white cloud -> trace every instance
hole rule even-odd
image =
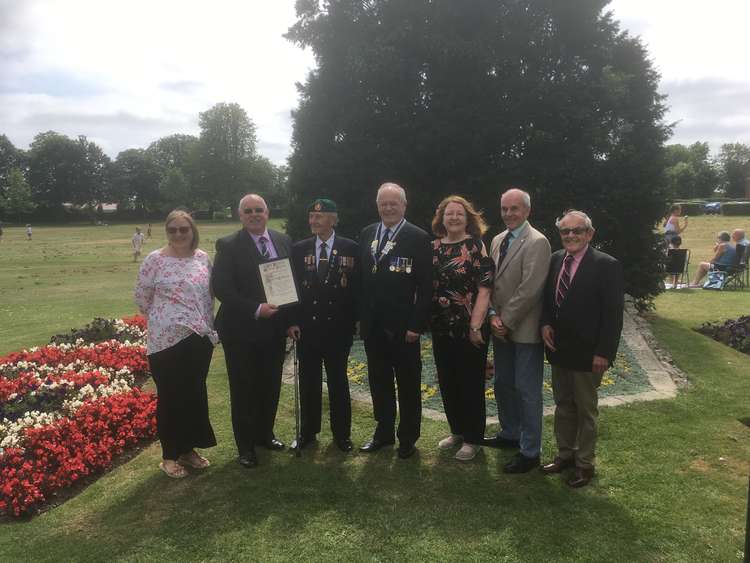
[[[147,146],[153,140],[172,133],[198,134],[198,113],[221,101],[240,103],[258,127],[260,152],[280,164],[288,154],[292,130],[290,112],[297,104],[296,81],[304,81],[307,71],[314,66],[313,57],[281,37],[295,20],[294,0],[215,0],[208,2],[165,0],[22,0],[0,0],[0,133],[6,133],[17,146],[26,147],[36,133],[52,129],[71,136],[86,134],[113,157],[122,149]],[[750,142],[750,111],[745,94],[750,92],[750,61],[743,41],[750,11],[749,0],[715,0],[711,3],[670,0],[615,0],[608,6],[626,29],[641,36],[662,76],[661,90],[670,96],[667,120],[678,122],[672,142],[710,141],[715,149],[721,142]]]
[[[284,161],[291,132],[290,112],[296,103],[295,81],[301,81],[313,63],[312,57],[281,37],[294,21],[293,1],[201,2],[135,0],[121,3],[86,0],[34,0],[13,6],[0,3],[0,18],[11,12],[15,15],[0,46],[2,75],[10,78],[0,90],[0,127],[18,146],[26,146],[37,132],[52,129],[71,135],[85,134],[101,140],[102,147],[112,156],[125,148],[144,146],[161,136],[177,132],[198,134],[198,113],[221,101],[239,103],[256,123],[261,144],[272,149],[267,155],[278,163]],[[39,76],[53,77],[55,81],[39,80]]]

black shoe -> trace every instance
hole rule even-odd
[[[254,450],[249,450],[249,451],[239,455],[238,458],[238,463],[246,468],[253,468],[257,466],[258,462],[256,454]]]
[[[284,443],[274,437],[267,441],[261,442],[257,444],[260,445],[270,450],[283,450],[285,447]]]
[[[360,447],[359,451],[367,453],[372,453],[377,451],[383,447],[395,444],[395,440],[387,440],[383,441],[373,438]]]
[[[496,435],[496,436],[489,438],[484,438],[482,445],[489,447],[503,449],[517,449],[521,447],[519,441],[501,437]]]
[[[348,452],[352,451],[353,447],[352,441],[351,440],[347,438],[348,439],[339,440],[335,440],[336,446],[343,452]]]
[[[413,443],[401,443],[398,448],[397,452],[400,459],[406,459],[412,456],[416,453],[417,449]]]
[[[293,449],[303,449],[308,446],[316,442],[316,436],[304,436],[304,435],[293,441],[290,447]]]
[[[540,460],[539,456],[533,457],[527,457],[520,453],[517,453],[508,463],[504,465],[503,470],[504,473],[512,474],[525,473],[540,465]]]

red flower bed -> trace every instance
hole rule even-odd
[[[79,361],[97,366],[118,370],[126,367],[135,375],[144,375],[148,369],[148,363],[145,352],[145,346],[127,346],[116,341],[106,341],[90,347],[78,347],[65,345],[59,346],[53,345],[41,347],[31,351],[26,350],[12,353],[0,358],[0,364],[14,364],[20,362],[28,362],[40,365],[66,365]]]
[[[149,374],[145,347],[141,345],[146,322],[137,315],[120,321],[100,319],[98,324],[117,327],[124,324],[134,327],[130,332],[137,337],[137,344],[126,345],[116,340],[98,341],[77,337],[67,342],[0,356],[0,511],[16,516],[32,513],[59,491],[86,476],[96,474],[110,467],[114,458],[143,439],[153,438],[156,433],[156,395],[133,386],[137,377]]]
[[[156,423],[155,417],[156,397],[152,394],[136,389],[127,394],[115,395],[86,403],[72,416],[38,428],[25,429],[25,448],[8,448],[0,459],[0,510],[19,516],[47,500],[52,493],[75,482],[82,477],[102,470],[110,466],[114,457],[144,438],[150,438],[155,435]]]

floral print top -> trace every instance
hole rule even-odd
[[[455,243],[444,243],[439,239],[433,240],[433,292],[431,312],[431,327],[433,334],[451,335],[455,338],[467,338],[473,306],[480,286],[492,288],[493,284],[495,267],[491,257],[482,255],[482,241],[478,238],[469,238]]]
[[[218,336],[213,327],[213,298],[210,292],[209,285],[212,265],[208,256],[203,250],[196,249],[193,256],[182,258],[163,255],[160,250],[153,251],[145,258],[141,266],[135,290],[135,302],[148,321],[147,340],[147,354],[153,354],[168,348],[194,333],[208,337],[215,345],[218,341]]]

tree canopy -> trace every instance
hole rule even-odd
[[[665,108],[657,89],[658,77],[641,42],[621,31],[601,0],[556,1],[540,0],[415,1],[299,0],[296,4],[298,19],[287,35],[290,40],[313,51],[318,65],[299,88],[301,101],[294,115],[293,153],[290,159],[289,189],[292,197],[288,228],[295,237],[306,231],[305,208],[314,197],[332,197],[340,205],[340,231],[355,236],[363,225],[377,218],[374,202],[376,187],[385,180],[399,181],[408,191],[408,216],[419,225],[428,226],[439,199],[451,193],[463,193],[485,210],[495,232],[500,231],[499,194],[510,185],[523,185],[532,195],[532,220],[559,246],[553,219],[569,206],[589,211],[597,228],[597,245],[624,261],[628,291],[641,298],[658,292],[660,251],[654,227],[665,207],[663,144],[670,130],[662,121]]]
[[[691,145],[674,144],[666,146],[666,162],[665,179],[669,196],[675,198],[706,198],[711,196],[719,184],[719,172],[709,154],[710,150],[708,143],[697,142]]]
[[[750,196],[750,146],[740,143],[728,143],[722,145],[718,158],[722,168],[722,185],[727,196],[732,197],[743,197]]]

